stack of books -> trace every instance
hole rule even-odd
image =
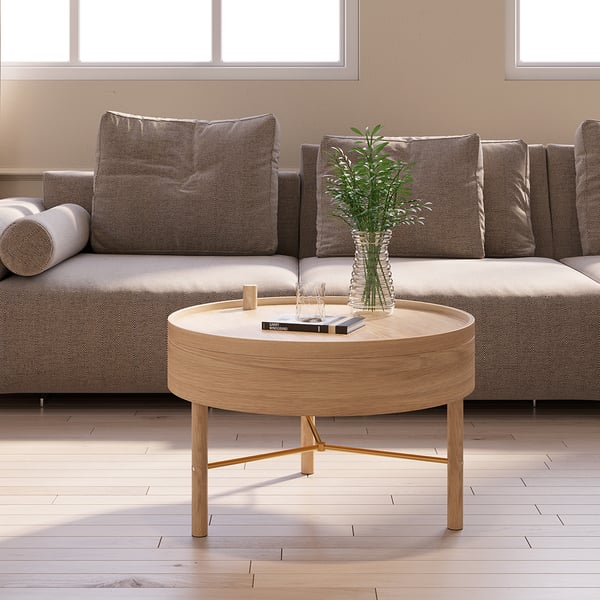
[[[343,315],[333,316],[326,316],[320,319],[300,320],[294,315],[284,315],[272,320],[262,321],[262,330],[277,331],[294,331],[333,334],[348,334],[365,325],[365,320],[363,317]]]

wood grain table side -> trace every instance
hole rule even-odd
[[[213,303],[185,308],[170,315],[168,323],[168,384],[170,391],[193,404],[193,481],[192,532],[196,537],[207,534],[207,486],[206,407],[260,414],[304,416],[361,416],[404,412],[446,405],[448,413],[448,528],[462,529],[463,443],[463,400],[474,388],[474,318],[467,313],[446,306],[410,301],[398,301],[392,316],[369,319],[366,326],[348,335],[338,335],[260,330],[260,322],[294,312],[295,298],[259,298],[256,310],[243,310],[242,300]],[[350,314],[344,298],[328,297],[326,303],[328,314]],[[314,473],[313,451],[301,454],[301,471],[308,474]],[[301,426],[301,446],[314,444],[313,433],[303,419]]]

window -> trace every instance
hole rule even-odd
[[[600,37],[597,32],[600,15],[600,2],[596,0],[507,0],[507,36],[506,71],[508,79],[600,79]]]
[[[1,53],[4,78],[24,79],[356,79],[358,75],[358,0],[1,0]]]

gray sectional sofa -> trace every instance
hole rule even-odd
[[[306,145],[301,148],[302,164],[299,172],[277,171],[269,192],[276,191],[276,248],[235,255],[235,248],[210,254],[210,247],[187,253],[129,249],[111,250],[111,217],[121,239],[131,225],[118,210],[144,210],[143,205],[129,207],[119,186],[115,195],[121,205],[103,206],[101,242],[94,240],[94,213],[100,210],[99,196],[116,191],[98,178],[107,168],[100,151],[97,172],[46,172],[43,201],[32,199],[7,199],[0,201],[0,252],[17,217],[47,213],[50,208],[77,205],[91,216],[91,243],[79,250],[58,248],[57,236],[73,225],[73,207],[57,217],[67,219],[50,232],[55,246],[39,250],[51,254],[50,267],[30,275],[15,275],[0,264],[0,393],[166,393],[166,320],[169,313],[187,305],[240,297],[243,284],[257,283],[260,296],[293,295],[297,279],[326,282],[328,295],[346,295],[353,257],[343,251],[326,251],[323,198],[319,145]],[[526,187],[526,215],[519,213],[520,226],[530,227],[531,238],[522,244],[514,257],[509,249],[463,257],[394,255],[392,262],[396,297],[448,304],[471,312],[476,318],[476,387],[471,399],[549,399],[600,400],[600,252],[583,254],[578,199],[580,191],[574,146],[526,145],[527,170],[520,179],[520,203]],[[481,186],[467,177],[471,192],[481,195],[496,185],[496,196],[514,192],[504,162],[497,163],[491,150],[476,167]],[[261,216],[249,217],[233,235],[251,239]],[[144,172],[136,157],[134,183]],[[141,238],[155,225],[144,223],[141,233],[131,232]],[[21,232],[21,242],[36,239],[34,233]],[[447,237],[459,235],[448,221]],[[399,144],[404,152],[418,137]],[[474,224],[481,216],[476,210],[471,216]],[[119,169],[108,173],[120,181]],[[114,167],[114,155],[107,166]],[[489,211],[493,203],[490,190]]]

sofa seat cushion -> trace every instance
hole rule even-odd
[[[278,163],[279,153],[278,122],[272,114],[227,121],[209,121],[152,118],[109,112],[102,117],[98,139],[98,153],[92,211],[92,246],[95,252],[133,254],[216,255],[266,255],[275,253],[277,246]]]
[[[484,253],[483,159],[480,137],[476,134],[459,136],[437,137],[385,137],[388,144],[384,151],[393,159],[406,162],[412,165],[412,196],[431,203],[431,212],[424,211],[424,225],[406,226],[400,225],[395,228],[389,248],[390,256],[418,256],[472,258],[482,258]],[[334,208],[327,190],[327,178],[331,176],[330,155],[334,148],[341,148],[351,159],[357,138],[347,137],[325,136],[321,142],[317,166],[317,257],[353,256],[354,249],[349,226],[334,214]]]
[[[600,284],[572,268],[551,259],[530,258],[467,260],[437,259],[391,259],[396,297],[445,304],[470,312],[476,318],[476,389],[471,397],[479,399],[547,399],[571,397],[575,399],[600,399],[600,379],[597,375],[600,362]],[[350,258],[311,258],[300,261],[300,276],[303,281],[325,281],[327,295],[347,295],[352,263]]]
[[[297,258],[280,255],[253,257],[236,257],[109,255],[82,253],[33,278],[13,276],[0,282],[0,304],[6,308],[0,312],[0,329],[3,333],[3,342],[0,346],[0,376],[4,393],[64,392],[151,393],[167,393],[166,357],[167,317],[173,311],[189,305],[241,297],[243,284],[256,283],[260,296],[294,295],[297,278]]]
[[[562,259],[563,263],[573,268],[596,281],[596,282],[600,283],[600,255],[591,255],[589,256],[581,256]]]

